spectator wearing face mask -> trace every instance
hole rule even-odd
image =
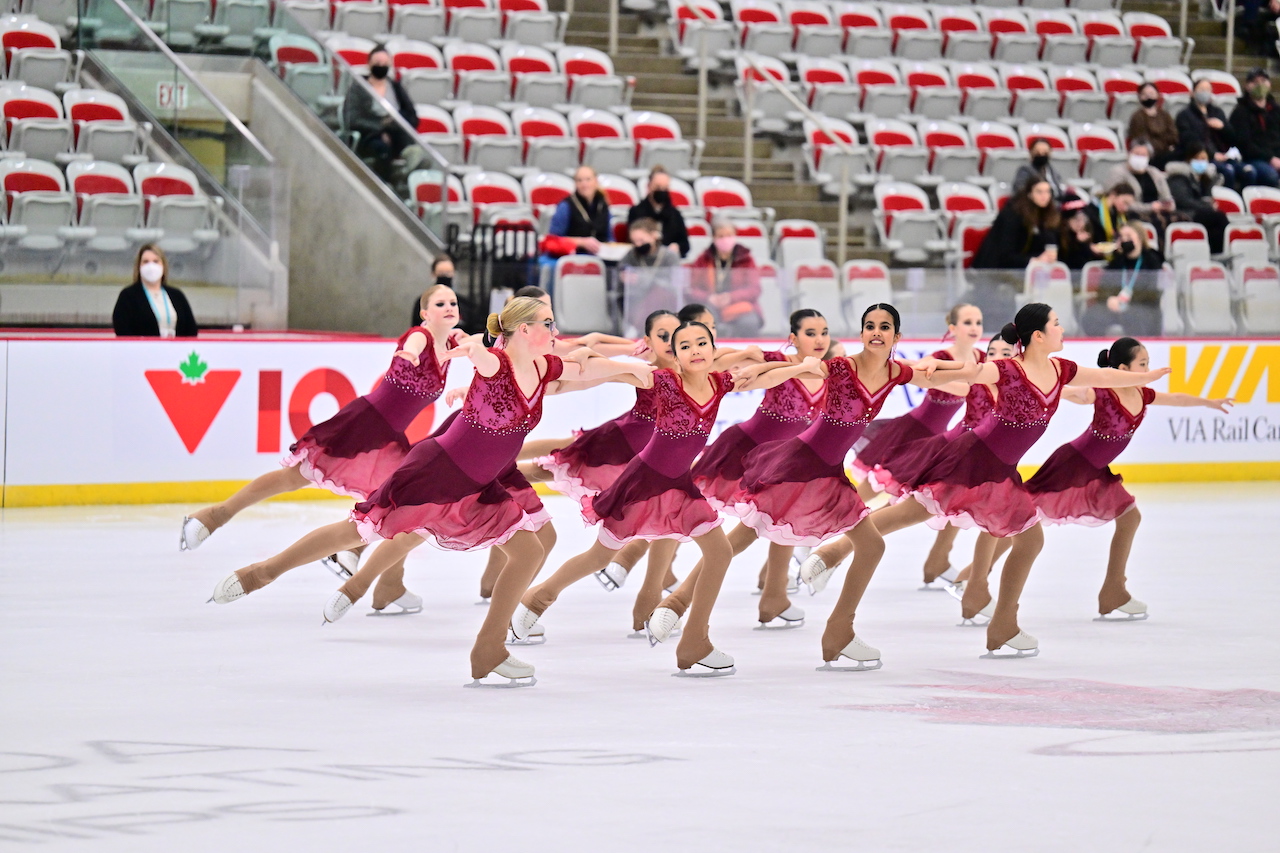
[[[1188,160],[1169,162],[1166,173],[1167,182],[1176,204],[1178,211],[1206,228],[1211,253],[1216,254],[1223,252],[1224,235],[1229,218],[1215,207],[1212,196],[1213,187],[1219,183],[1220,179],[1203,146],[1195,145],[1188,151]]]
[[[1229,119],[1228,126],[1235,144],[1242,156],[1240,181],[1244,185],[1280,186],[1280,109],[1271,93],[1270,78],[1265,70],[1257,68],[1247,74],[1245,85],[1246,97],[1239,101]]]
[[[1081,270],[1087,263],[1103,260],[1106,254],[1103,250],[1108,248],[1095,235],[1092,221],[1089,212],[1090,202],[1073,192],[1069,192],[1062,199],[1060,207],[1062,220],[1059,239],[1059,260],[1072,270]]]
[[[1109,176],[1108,184],[1128,183],[1134,190],[1134,200],[1129,210],[1130,214],[1147,219],[1161,229],[1167,224],[1176,207],[1163,172],[1150,164],[1151,143],[1139,137],[1131,142],[1127,162],[1114,167]]]
[[[680,267],[681,259],[675,250],[661,243],[663,235],[661,226],[655,219],[643,218],[630,223],[629,231],[632,247],[619,262],[619,278],[625,288],[623,300],[627,316],[632,326],[643,329],[644,319],[653,311],[682,301],[676,287],[684,282],[673,281],[673,271]]]
[[[383,46],[377,46],[370,53],[368,59],[368,89],[357,84],[350,85],[343,103],[343,120],[345,129],[360,133],[355,150],[362,159],[371,160],[376,173],[385,180],[390,177],[392,165],[415,141],[408,131],[396,121],[393,115],[398,114],[409,128],[417,129],[418,119],[412,100],[402,85],[390,76],[391,56]]]
[[[754,336],[763,325],[763,315],[759,303],[761,291],[757,269],[749,249],[737,242],[736,227],[727,219],[718,216],[712,223],[713,243],[691,263],[688,299],[707,305],[713,313],[720,330],[726,335],[747,337]]]
[[[660,227],[660,242],[682,258],[687,255],[690,249],[686,225],[683,216],[671,201],[670,188],[670,176],[662,166],[656,166],[650,171],[647,195],[628,211],[628,225],[642,219],[656,220]]]
[[[1204,149],[1227,188],[1237,189],[1237,161],[1228,158],[1227,153],[1234,145],[1231,132],[1224,111],[1213,103],[1214,98],[1212,82],[1205,77],[1195,83],[1192,102],[1177,114],[1176,121],[1180,144],[1180,155],[1182,160],[1190,160],[1192,150],[1198,146]]]
[[[1052,149],[1050,142],[1041,136],[1032,140],[1030,146],[1030,162],[1020,167],[1015,176],[1012,187],[1013,197],[1021,196],[1033,182],[1044,181],[1049,184],[1054,198],[1061,198],[1066,193],[1066,185],[1051,164],[1050,158]]]
[[[113,312],[113,329],[117,336],[144,337],[196,337],[199,331],[188,302],[182,291],[167,284],[167,258],[158,246],[148,244],[141,247],[135,259],[134,283],[120,291]]]
[[[451,256],[445,253],[440,253],[433,260],[430,272],[432,283],[454,288],[455,265]],[[423,321],[421,313],[420,297],[414,300],[412,317],[410,322],[411,326],[420,325]]]
[[[1088,336],[1108,336],[1112,326],[1118,325],[1125,334],[1133,336],[1154,336],[1160,334],[1162,324],[1160,308],[1161,295],[1160,282],[1163,259],[1160,253],[1148,245],[1145,229],[1127,225],[1120,229],[1118,250],[1108,264],[1093,302],[1086,306],[1082,319],[1082,330]]]
[[[1160,169],[1172,158],[1177,156],[1179,141],[1178,131],[1175,120],[1162,106],[1162,97],[1158,89],[1151,83],[1146,83],[1138,90],[1140,109],[1131,116],[1126,137],[1131,141],[1141,139],[1146,141],[1151,164]]]

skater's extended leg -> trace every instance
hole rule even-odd
[[[649,618],[655,608],[661,603],[668,573],[678,545],[678,540],[656,540],[649,545],[648,552],[649,558],[642,585],[637,594],[633,609],[633,631],[643,631],[645,621]],[[684,604],[678,612],[682,614],[686,608]],[[636,544],[632,541],[627,547]]]
[[[987,628],[987,650],[998,649],[1018,634],[1019,628],[1017,619],[1019,600],[1032,566],[1043,545],[1043,527],[1038,523],[1030,529],[1013,537],[1013,543],[1001,573],[998,596],[993,617]]]
[[[250,593],[268,584],[289,570],[313,562],[338,551],[352,548],[362,541],[354,522],[344,520],[317,529],[307,534],[280,553],[266,560],[249,566],[236,572],[245,593]]]
[[[523,597],[522,603],[534,614],[540,616],[555,602],[560,594],[571,585],[601,569],[611,560],[616,551],[596,540],[586,552],[570,558],[546,580],[534,587],[527,590]]]
[[[1141,520],[1141,514],[1135,504],[1115,520],[1115,528],[1111,542],[1106,576],[1098,596],[1099,613],[1105,615],[1128,603],[1132,597],[1127,590],[1125,573],[1133,542]]]
[[[541,541],[536,534],[527,530],[520,530],[505,543],[498,546],[508,558],[494,586],[492,600],[470,656],[472,678],[483,678],[509,656],[505,643],[512,617],[537,570],[546,557]]]
[[[573,438],[558,438],[554,439],[541,439],[525,441],[517,457],[519,461],[529,460],[548,455],[555,450],[565,447],[572,443]]]
[[[520,472],[530,483],[539,482],[545,482],[551,480],[552,476],[550,471],[532,461],[525,461],[519,463],[517,467]]]
[[[680,669],[688,669],[711,653],[714,647],[709,638],[709,619],[717,598],[732,555],[732,550],[727,537],[718,527],[694,540],[702,552],[702,567],[694,587],[686,625],[677,648],[677,662]]]
[[[406,532],[397,535],[392,539],[379,542],[371,555],[358,572],[345,582],[340,589],[352,603],[360,600],[368,590],[384,573],[398,567],[402,579],[404,557],[413,549],[424,541],[419,534]],[[375,610],[377,605],[380,596],[375,595]],[[394,575],[390,583],[395,584]],[[388,587],[388,593],[395,587]],[[403,588],[402,580],[398,585]]]
[[[857,608],[885,550],[884,541],[872,517],[868,517],[845,534],[854,547],[854,557],[846,576],[838,599],[829,617],[822,639],[823,661],[835,661],[843,650],[853,641],[855,634],[853,624]]]
[[[249,483],[223,502],[205,507],[192,513],[189,517],[196,519],[212,533],[229,522],[232,517],[250,506],[277,495],[293,491],[309,484],[301,474],[297,466],[274,470],[262,475]]]

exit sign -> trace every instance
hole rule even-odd
[[[157,105],[161,110],[176,109],[184,109],[188,107],[187,84],[182,82],[158,82],[157,87]]]

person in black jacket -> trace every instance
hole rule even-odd
[[[1159,252],[1148,245],[1145,229],[1130,225],[1120,227],[1118,251],[1108,265],[1092,302],[1086,306],[1081,322],[1084,333],[1090,336],[1107,336],[1111,327],[1116,324],[1123,329],[1123,334],[1134,336],[1159,336],[1162,327],[1160,275],[1164,260]]]
[[[1190,160],[1190,152],[1194,146],[1202,147],[1222,177],[1226,188],[1237,189],[1237,161],[1228,158],[1226,153],[1234,144],[1224,111],[1213,103],[1213,84],[1209,79],[1203,78],[1195,83],[1192,102],[1177,114],[1176,123],[1180,144],[1180,157],[1184,160]]]
[[[683,216],[671,201],[670,192],[670,176],[662,166],[656,166],[650,171],[647,195],[631,208],[628,214],[628,225],[643,219],[649,219],[658,222],[661,228],[661,243],[674,251],[682,258],[688,254],[690,247],[686,226]]]
[[[991,229],[976,253],[972,266],[979,269],[1024,269],[1033,261],[1056,261],[1060,216],[1053,194],[1052,185],[1045,179],[1030,182],[1025,192],[1009,201],[996,217]]]
[[[1061,200],[1061,222],[1059,240],[1059,260],[1071,270],[1076,271],[1081,270],[1087,263],[1104,260],[1103,250],[1108,246],[1097,241],[1093,232],[1093,224],[1088,212],[1091,203],[1073,192],[1068,192]]]
[[[1166,176],[1170,192],[1173,196],[1178,214],[1188,217],[1206,228],[1211,254],[1222,253],[1225,230],[1229,221],[1226,215],[1217,209],[1213,201],[1212,191],[1219,179],[1205,149],[1197,144],[1188,148],[1186,161],[1172,161],[1167,165]]]
[[[374,160],[374,169],[385,181],[390,175],[392,162],[400,157],[408,146],[415,144],[415,139],[391,115],[392,110],[398,113],[407,125],[416,131],[418,119],[412,100],[402,85],[390,76],[391,58],[388,51],[380,45],[370,52],[368,59],[368,89],[353,82],[347,92],[343,105],[343,122],[346,130],[360,133],[355,152],[362,158]]]
[[[182,291],[167,284],[167,258],[158,246],[148,244],[141,247],[135,259],[133,284],[123,289],[118,296],[113,312],[113,329],[117,336],[140,337],[196,337],[198,328],[188,302]]]
[[[1270,91],[1270,77],[1264,69],[1257,68],[1248,73],[1245,86],[1247,96],[1239,101],[1229,119],[1229,126],[1232,137],[1243,158],[1242,180],[1245,185],[1255,184],[1273,187],[1280,186],[1280,109]]]

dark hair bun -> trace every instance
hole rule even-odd
[[[1110,350],[1108,349],[1101,350],[1097,359],[1097,363],[1099,367],[1106,368],[1110,367]]]
[[[1005,342],[1011,345],[1017,345],[1019,341],[1019,336],[1017,328],[1015,324],[1011,322],[1005,324],[1002,328],[999,336]]]

